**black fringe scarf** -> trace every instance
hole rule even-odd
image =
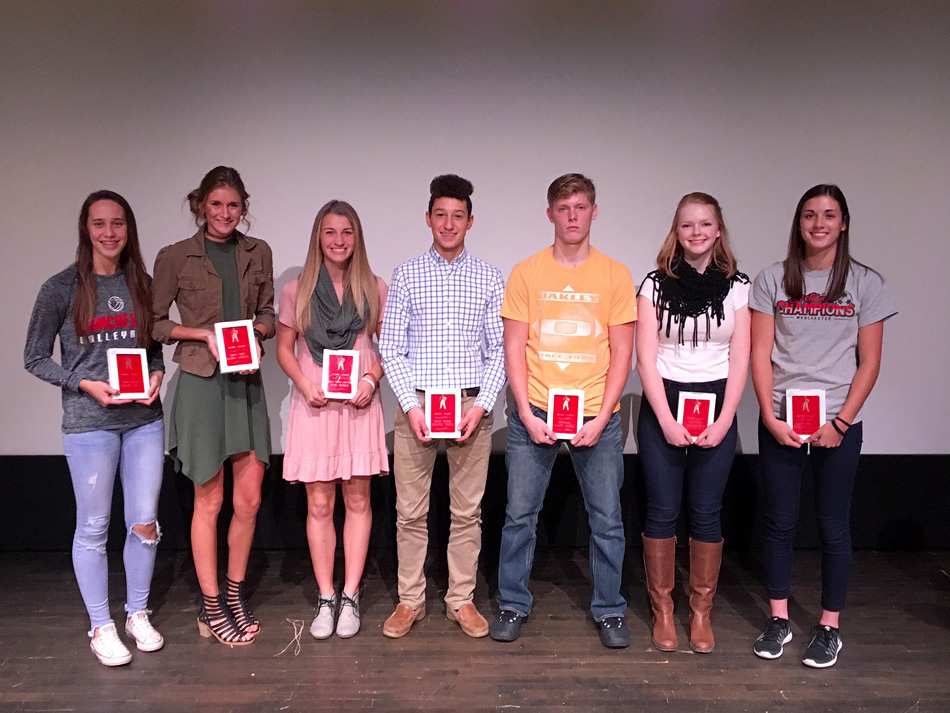
[[[698,347],[700,328],[700,318],[705,317],[705,342],[710,339],[712,318],[719,327],[724,317],[724,301],[734,283],[748,284],[750,279],[744,273],[738,272],[730,278],[710,265],[702,275],[684,260],[677,260],[672,267],[676,277],[655,270],[646,277],[654,280],[656,287],[654,301],[659,329],[665,329],[666,337],[670,337],[673,324],[677,324],[679,344],[684,344],[685,326],[691,318],[694,325],[691,346]]]

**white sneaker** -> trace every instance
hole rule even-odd
[[[349,638],[354,636],[359,632],[360,628],[359,591],[350,596],[343,592],[341,596],[340,610],[336,627],[336,633],[339,638]]]
[[[135,640],[136,645],[139,650],[147,652],[153,652],[163,648],[164,640],[162,636],[152,625],[149,620],[149,613],[146,609],[128,615],[125,627],[126,633]]]
[[[313,620],[310,628],[310,632],[314,639],[328,639],[333,634],[338,598],[336,592],[332,596],[327,598],[319,595],[316,615]]]
[[[91,634],[90,648],[104,666],[118,666],[127,664],[132,660],[132,655],[119,637],[114,622],[109,622],[108,624],[98,627]]]

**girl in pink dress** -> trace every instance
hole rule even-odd
[[[342,639],[354,636],[360,628],[359,591],[371,532],[370,476],[389,472],[382,407],[377,387],[383,372],[372,337],[378,336],[387,288],[370,270],[359,217],[351,205],[334,199],[321,208],[315,219],[306,261],[299,277],[284,287],[280,296],[276,359],[293,382],[283,473],[285,480],[305,483],[308,503],[307,534],[319,596],[317,610],[310,631],[314,638],[325,639],[335,632]],[[347,401],[327,399],[322,388],[323,349],[354,350],[359,353],[357,394]],[[345,568],[343,590],[338,597],[333,581],[336,534],[333,517],[338,482],[341,486],[345,507],[343,537]]]

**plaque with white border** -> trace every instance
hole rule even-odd
[[[147,399],[149,395],[148,357],[145,349],[139,348],[109,348],[107,354],[110,386],[119,392],[112,398],[120,400],[136,400]]]
[[[825,422],[825,389],[787,389],[786,394],[786,421],[792,429],[803,441],[820,429]]]
[[[430,438],[458,438],[462,435],[458,428],[461,418],[461,406],[462,398],[460,389],[425,389],[425,407],[426,425]]]
[[[584,391],[568,389],[548,389],[547,425],[557,439],[572,439],[583,425],[584,407]]]
[[[235,321],[214,323],[219,359],[219,369],[221,373],[230,373],[255,370],[259,369],[259,360],[257,346],[257,340],[253,332],[253,320],[239,320]]]
[[[689,433],[693,442],[713,423],[714,419],[716,399],[715,393],[681,391],[678,398],[677,421],[685,427]]]
[[[321,382],[321,387],[327,399],[346,400],[351,399],[356,395],[359,382],[359,352],[355,350],[336,350],[324,349]]]

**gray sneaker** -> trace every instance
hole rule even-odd
[[[317,604],[317,611],[310,628],[311,635],[316,639],[320,640],[329,638],[334,633],[334,624],[338,600],[338,596],[335,592],[331,597],[327,598],[320,595]]]
[[[349,638],[354,636],[360,631],[360,617],[359,600],[360,594],[358,590],[353,596],[341,592],[340,609],[336,629],[336,633],[339,638]]]

